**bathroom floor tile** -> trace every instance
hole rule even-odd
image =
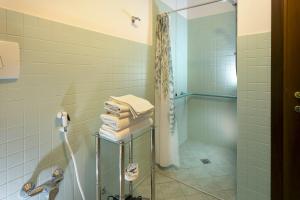
[[[225,200],[234,200],[236,195],[236,151],[222,147],[205,144],[195,141],[188,141],[181,145],[179,153],[180,155],[180,167],[178,168],[173,167],[165,169],[159,168],[158,169],[159,174],[170,178],[170,184],[172,179],[177,180],[198,189],[197,191],[191,187],[181,184],[180,186],[182,191],[186,198],[189,196],[189,200],[195,198],[195,200],[206,194],[199,192],[199,190],[204,191],[221,198]],[[208,164],[203,164],[200,159],[209,159],[210,163]],[[200,199],[208,199],[215,198],[205,195],[208,197]]]
[[[185,197],[186,200],[217,200],[217,199],[208,195],[202,194],[198,194],[194,195],[190,195]]]

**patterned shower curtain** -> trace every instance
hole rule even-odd
[[[178,146],[178,136],[175,117],[174,89],[173,72],[171,57],[171,51],[169,29],[169,16],[166,14],[162,14],[157,16],[156,39],[156,46],[155,69],[155,104],[156,108],[155,117],[155,123],[157,132],[156,141],[156,158],[159,165],[163,167],[167,167],[172,165],[179,166]]]

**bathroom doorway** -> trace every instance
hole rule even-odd
[[[170,152],[175,161],[167,165],[160,159],[161,164],[157,171],[161,181],[157,183],[157,188],[167,188],[158,194],[158,199],[171,199],[175,198],[182,199],[216,199],[231,200],[236,199],[236,171],[237,149],[237,84],[236,51],[236,3],[232,1],[194,1],[177,11],[162,2],[159,7],[161,13],[167,13],[170,22],[169,27],[171,53],[174,80],[176,129],[175,134],[177,138],[176,149]],[[177,5],[180,9],[182,6]]]
[[[271,91],[272,97],[272,110],[271,127],[272,135],[271,139],[272,145],[272,155],[271,162],[272,166],[271,197],[272,200],[281,200],[300,199],[300,193],[299,189],[300,183],[300,176],[299,169],[300,165],[299,154],[299,149],[300,139],[299,135],[300,129],[299,125],[300,119],[300,102],[299,57],[300,42],[299,37],[300,31],[299,27],[300,13],[299,15],[300,2],[296,0],[291,0],[287,1],[281,0],[274,0],[272,3],[272,87]]]

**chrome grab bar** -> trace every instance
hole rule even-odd
[[[236,96],[222,95],[209,94],[201,93],[183,93],[183,91],[180,95],[176,95],[175,93],[175,99],[179,99],[185,97],[194,96],[205,97],[220,98],[234,99],[238,99],[237,98]]]

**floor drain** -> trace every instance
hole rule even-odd
[[[200,159],[200,161],[204,164],[210,164],[212,162],[208,159]]]

